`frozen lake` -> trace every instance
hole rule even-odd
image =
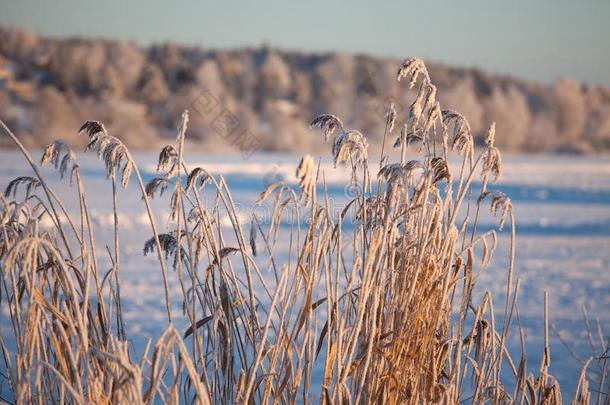
[[[551,334],[551,373],[559,379],[564,394],[572,395],[582,361],[593,353],[601,355],[599,344],[591,348],[581,308],[586,308],[595,335],[598,319],[605,338],[610,332],[610,157],[538,156],[504,156],[503,174],[498,185],[492,187],[506,192],[513,201],[517,222],[517,247],[516,278],[522,282],[519,303],[522,323],[526,332],[529,367],[534,370],[539,366],[542,349],[543,291],[549,291],[550,322],[579,358],[573,357],[553,331]],[[126,190],[122,190],[119,195],[122,257],[121,285],[127,330],[137,354],[147,336],[156,337],[165,325],[162,280],[154,256],[142,257],[142,247],[151,234],[135,183]],[[187,161],[194,166],[201,166],[211,172],[224,175],[239,209],[244,228],[248,230],[250,214],[255,208],[254,201],[267,184],[279,178],[295,183],[294,172],[300,157],[257,153],[246,159],[238,155],[228,157],[187,154]],[[111,190],[102,165],[93,155],[80,154],[79,160],[94,218],[99,228],[98,245],[101,255],[105,255],[104,246],[112,244]],[[492,291],[498,303],[503,302],[508,258],[507,231],[499,233],[499,246],[491,266],[480,279],[478,288]],[[22,157],[15,152],[0,152],[0,185],[3,189],[12,178],[31,174]],[[329,192],[338,204],[345,200],[344,173],[334,170],[330,164],[324,164]],[[66,181],[62,182],[54,171],[45,168],[44,173],[56,191],[63,196],[69,211],[76,212],[77,202]],[[154,175],[157,154],[136,154],[136,158],[145,175],[145,181]],[[175,299],[175,314],[185,325],[179,306],[180,291],[176,280],[172,280],[172,294]],[[167,212],[167,198],[154,202],[158,213]],[[485,215],[480,227],[493,227],[497,220]],[[162,230],[168,226],[166,215],[158,215]],[[511,350],[518,347],[518,336],[514,334],[510,344]]]

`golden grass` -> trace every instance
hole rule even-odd
[[[55,165],[62,177],[69,172],[81,207],[77,218],[70,217],[26,150],[5,125],[1,124],[31,165],[35,175],[14,180],[2,199],[0,246],[1,304],[10,314],[11,328],[2,332],[4,359],[2,374],[14,403],[72,402],[77,403],[287,403],[319,401],[325,403],[481,403],[560,404],[562,396],[557,381],[549,375],[548,312],[545,299],[545,351],[538,376],[527,372],[527,357],[523,354],[516,362],[505,347],[516,306],[519,284],[514,282],[515,225],[510,198],[489,188],[501,173],[501,155],[494,145],[495,127],[491,125],[484,149],[477,156],[467,119],[455,111],[442,111],[423,61],[411,57],[399,68],[398,79],[407,78],[418,93],[410,105],[406,124],[395,134],[396,111],[389,110],[384,138],[395,136],[401,160],[390,164],[383,150],[378,173],[370,173],[366,138],[359,131],[347,129],[338,117],[326,114],[312,121],[331,139],[334,164],[348,164],[357,193],[340,215],[333,212],[315,159],[306,155],[297,169],[300,191],[278,181],[261,193],[260,202],[271,201],[274,215],[267,225],[254,216],[247,234],[224,178],[211,175],[203,167],[189,170],[183,155],[189,113],[183,115],[175,145],[167,145],[159,155],[158,176],[145,185],[135,160],[120,140],[108,134],[103,125],[89,120],[81,129],[104,164],[113,187],[114,245],[107,253],[114,265],[108,274],[100,268],[93,227],[75,153],[60,141],[47,146],[41,163]],[[149,217],[151,235],[143,253],[156,252],[164,282],[167,323],[164,334],[137,358],[128,350],[121,306],[119,191],[135,176]],[[507,222],[511,229],[510,264],[506,271],[506,293],[501,304],[502,323],[496,322],[493,297],[489,293],[473,294],[477,289],[475,275],[490,263],[496,243],[496,232],[477,232],[478,215],[488,202],[501,227]],[[149,200],[168,189],[174,231],[160,235]],[[276,244],[286,215],[292,222],[286,261],[280,262]],[[575,403],[588,403],[592,397],[585,365],[577,386]],[[179,333],[172,322],[171,307],[180,305],[191,327]],[[181,303],[170,302],[168,279],[177,278],[184,296]],[[597,397],[598,404],[607,399],[607,369],[604,356]],[[229,215],[235,246],[227,245],[218,217]],[[461,157],[460,171],[454,174],[447,163],[451,153]],[[481,175],[482,194],[473,197],[473,182]],[[48,214],[55,227],[43,230],[39,220]],[[213,193],[216,205],[205,205],[202,193]],[[503,368],[509,368],[510,381],[501,380]],[[18,189],[26,188],[22,199],[16,199]],[[347,220],[355,220],[355,227],[345,227]]]

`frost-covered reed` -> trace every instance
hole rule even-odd
[[[224,179],[207,172],[204,167],[189,168],[184,158],[184,140],[188,133],[188,113],[183,114],[175,144],[164,147],[159,156],[156,177],[144,184],[136,162],[123,143],[96,121],[87,121],[80,130],[90,139],[88,148],[97,152],[113,185],[115,247],[105,252],[98,248],[75,152],[59,141],[46,147],[41,161],[72,177],[80,205],[79,217],[71,218],[18,139],[2,124],[31,165],[35,176],[15,179],[0,199],[0,302],[12,322],[0,335],[4,355],[0,376],[9,402],[22,403],[274,403],[485,403],[556,404],[562,402],[559,384],[549,373],[548,312],[545,304],[545,348],[541,368],[534,374],[525,354],[508,353],[506,343],[517,309],[519,283],[514,281],[515,224],[510,197],[492,188],[501,170],[500,152],[494,145],[495,127],[491,125],[486,145],[477,156],[468,120],[456,111],[441,110],[432,81],[422,60],[410,58],[399,68],[398,77],[417,89],[402,130],[395,134],[396,110],[389,108],[385,135],[395,135],[401,158],[394,162],[382,151],[380,168],[369,168],[366,136],[329,114],[315,118],[310,125],[321,128],[331,147],[335,165],[348,165],[357,191],[344,211],[337,214],[329,209],[324,180],[313,157],[305,155],[295,173],[300,186],[294,188],[278,180],[261,193],[259,202],[270,201],[275,215],[267,224],[252,216],[247,231]],[[156,251],[164,282],[167,323],[164,333],[138,356],[129,349],[122,315],[118,208],[121,189],[135,176],[150,222],[150,238],[143,247],[144,255]],[[478,232],[478,215],[488,202],[501,227],[510,226],[510,263],[505,273],[507,293],[499,298],[478,289],[476,275],[490,264],[497,241],[496,231]],[[607,357],[586,363],[576,390],[575,403],[608,401]],[[149,199],[162,198],[168,192],[173,230],[159,234]],[[189,328],[177,331],[170,308],[181,308]],[[169,278],[180,284],[182,301],[171,302],[167,287]],[[586,373],[594,362],[600,371],[594,388]],[[448,163],[450,154],[463,159],[456,174]],[[227,216],[231,222],[230,237],[221,229],[220,216]],[[107,254],[113,267],[108,271],[99,266],[101,254]],[[39,225],[43,216],[50,217],[55,227],[44,229]],[[483,185],[480,195],[474,195],[473,182],[479,177]],[[281,225],[288,214],[295,221],[287,232]],[[215,204],[204,204],[203,193],[213,195]],[[279,239],[289,240],[286,250],[279,253]]]

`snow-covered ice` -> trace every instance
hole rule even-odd
[[[517,219],[517,252],[516,277],[521,283],[519,306],[522,323],[526,332],[529,365],[534,369],[539,366],[542,349],[543,291],[549,291],[550,322],[582,360],[592,353],[581,309],[586,307],[592,325],[598,318],[605,337],[610,333],[610,157],[540,156],[504,156],[502,179],[494,187],[507,193],[512,199]],[[142,257],[142,246],[151,233],[146,227],[148,223],[138,192],[133,184],[119,194],[122,257],[121,284],[127,328],[137,353],[147,336],[157,337],[165,323],[161,275],[154,257]],[[240,209],[240,220],[247,221],[255,200],[264,186],[279,178],[295,183],[294,173],[299,157],[258,153],[245,160],[241,157],[189,155],[187,160],[214,173],[223,174]],[[80,155],[79,160],[94,219],[99,228],[98,245],[103,252],[105,244],[112,245],[112,225],[110,184],[106,181],[102,164],[91,155]],[[560,381],[564,394],[571,395],[581,366],[553,333],[551,337],[551,371]],[[500,232],[499,245],[492,266],[484,272],[479,282],[480,286],[493,292],[497,303],[503,302],[508,254],[507,231]],[[0,186],[5,187],[12,178],[30,173],[23,158],[14,152],[0,152]],[[331,162],[323,161],[322,167],[330,193],[339,202],[344,199],[346,172],[332,168]],[[66,204],[70,212],[77,212],[77,202],[66,181],[60,182],[56,173],[46,168],[45,174],[59,195],[66,196]],[[154,175],[156,154],[136,154],[136,159],[145,173],[145,181]],[[154,202],[158,222],[167,227],[167,200]],[[177,303],[181,294],[178,284],[174,281],[171,292]],[[491,227],[497,222],[493,217],[485,216],[481,227]],[[513,349],[518,347],[517,335],[511,345]]]

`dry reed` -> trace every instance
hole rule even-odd
[[[183,114],[175,144],[162,148],[156,176],[146,186],[133,157],[118,138],[110,136],[102,124],[89,120],[80,130],[90,138],[88,148],[98,152],[113,185],[114,251],[108,250],[113,267],[107,275],[100,267],[91,218],[75,152],[59,141],[46,147],[41,164],[53,164],[62,177],[69,172],[79,198],[80,216],[71,219],[23,146],[3,123],[4,132],[14,141],[33,168],[35,176],[14,179],[1,199],[0,265],[2,306],[10,315],[10,330],[3,330],[0,343],[4,355],[1,376],[7,387],[8,403],[72,403],[311,403],[483,403],[556,404],[562,402],[558,382],[549,374],[548,313],[545,295],[545,351],[538,375],[530,373],[525,353],[515,360],[505,347],[513,313],[517,313],[518,283],[514,283],[515,225],[509,196],[487,188],[497,180],[501,167],[500,153],[494,145],[495,128],[492,124],[485,147],[477,157],[468,120],[457,112],[440,109],[435,90],[423,61],[410,57],[397,72],[418,90],[394,146],[400,148],[400,162],[389,163],[383,147],[377,176],[370,176],[366,136],[348,128],[335,115],[322,115],[310,124],[323,129],[326,140],[331,136],[334,164],[348,164],[358,191],[342,213],[333,214],[313,157],[305,156],[296,170],[300,191],[278,181],[261,193],[260,202],[271,200],[274,216],[267,225],[252,217],[247,241],[231,193],[224,180],[199,167],[189,170],[183,156],[189,113]],[[137,358],[128,348],[121,309],[118,205],[119,186],[126,187],[134,173],[151,223],[152,238],[144,245],[144,254],[156,251],[164,282],[168,329]],[[502,322],[497,321],[492,294],[478,291],[475,275],[491,263],[497,232],[480,233],[476,230],[480,209],[488,200],[501,228],[508,221],[512,234]],[[159,235],[149,200],[169,191],[173,231]],[[589,403],[591,394],[586,362],[576,389],[574,403]],[[182,333],[175,329],[170,308],[180,304],[190,326]],[[167,279],[171,277],[179,283],[183,295],[181,303],[170,302]],[[608,391],[607,355],[599,355],[603,371],[597,391]],[[228,216],[234,245],[229,246],[217,218]],[[384,137],[393,133],[397,112],[390,107]],[[460,173],[453,173],[447,161],[452,153],[462,158]],[[475,177],[482,176],[481,195],[471,199]],[[48,214],[55,227],[43,230],[39,219]],[[286,236],[281,226],[287,215],[294,223]],[[216,205],[204,205],[203,191],[213,194]],[[289,238],[287,251],[277,252],[279,238]],[[607,400],[606,394],[597,396],[597,404]],[[480,246],[484,254],[476,260]]]

